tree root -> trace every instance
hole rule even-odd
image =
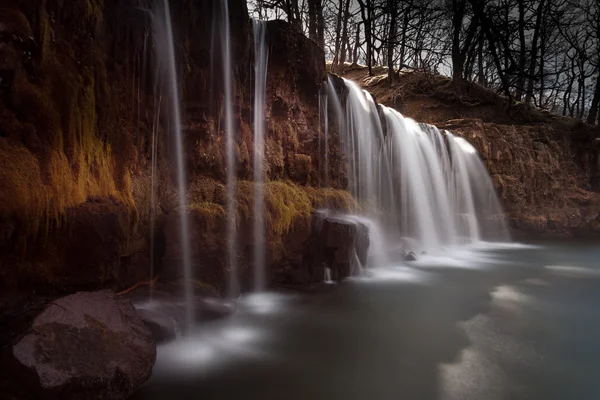
[[[159,276],[158,274],[154,279],[148,281],[144,281],[136,283],[136,284],[131,287],[120,292],[116,293],[116,296],[120,296],[125,294],[131,292],[141,286],[152,285],[158,280]]]

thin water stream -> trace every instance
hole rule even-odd
[[[187,207],[187,185],[185,165],[185,154],[182,129],[180,105],[179,86],[177,75],[175,48],[169,4],[168,0],[156,2],[153,22],[155,46],[160,60],[162,60],[166,83],[168,87],[172,136],[175,143],[176,155],[176,164],[180,222],[180,237],[182,260],[184,295],[186,302],[186,326],[192,326],[194,318],[191,248]]]
[[[268,51],[265,37],[266,33],[266,25],[264,21],[253,20],[255,62],[254,120],[254,199],[253,210],[254,224],[253,228],[255,245],[253,257],[254,273],[254,291],[263,291],[266,286],[265,241],[265,218],[264,189],[265,178],[264,174],[265,146],[265,104],[268,58]]]

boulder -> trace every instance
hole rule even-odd
[[[9,350],[7,370],[13,374],[12,379],[16,398],[23,399],[116,399],[127,399],[150,377],[156,356],[156,348],[150,332],[138,316],[130,301],[119,299],[110,291],[80,292],[52,301],[34,320],[30,328]]]
[[[311,281],[322,282],[324,275],[323,266],[330,267],[333,280],[340,281],[351,275],[355,263],[366,264],[370,242],[368,225],[350,218],[330,216],[326,213],[320,212],[313,213],[312,232],[304,257],[305,264],[311,272]]]
[[[415,252],[411,251],[407,253],[404,258],[405,261],[417,261],[417,256]]]
[[[356,223],[353,221],[345,219],[333,217],[329,217],[324,219],[323,228],[323,238],[326,247],[337,248],[350,247],[353,245],[356,234]]]

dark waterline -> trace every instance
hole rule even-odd
[[[411,267],[395,266],[376,270],[370,278],[351,281],[314,296],[273,294],[245,298],[235,316],[202,325],[191,337],[161,346],[153,376],[134,398],[138,400],[215,398],[228,399],[599,399],[600,392],[600,250],[592,245],[555,244],[539,247],[489,248],[451,253],[449,257],[424,259]]]

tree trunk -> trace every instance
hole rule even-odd
[[[461,33],[466,7],[466,0],[452,0],[452,25],[453,29],[452,36],[452,56],[451,54],[453,68],[452,85],[457,91],[460,91],[460,86],[463,74],[464,66],[466,55],[475,33],[477,27],[475,15],[471,20],[466,36],[463,41],[463,46],[461,49]]]
[[[309,38],[314,41],[318,43],[317,28],[317,4],[316,4],[318,0],[308,0],[308,5],[309,27],[308,25]]]
[[[390,14],[390,22],[388,35],[387,52],[388,78],[390,87],[393,85],[395,73],[394,72],[394,50],[396,38],[396,31],[397,9],[396,0],[388,0],[388,11]]]
[[[596,120],[598,116],[600,101],[600,70],[599,74],[596,79],[596,83],[593,98],[590,107],[589,113],[587,119],[587,123],[591,125],[596,124]]]
[[[540,48],[539,73],[540,78],[539,101],[538,103],[540,108],[545,108],[544,102],[545,100],[544,96],[545,86],[545,76],[544,78],[545,70],[546,44],[546,30],[544,27],[543,29],[540,42]]]
[[[401,37],[400,58],[400,69],[404,68],[405,63],[406,39],[408,26],[409,22],[409,13],[405,10],[402,30]]]
[[[369,76],[373,76],[372,67],[373,53],[371,37],[372,32],[371,23],[371,0],[357,0],[360,6],[361,15],[365,28],[366,53],[366,59],[368,70]]]
[[[346,60],[346,54],[347,48],[349,51],[348,30],[348,24],[349,14],[348,16],[349,10],[350,0],[344,0],[344,11],[342,19],[342,24],[341,47],[342,45],[341,51],[341,55],[339,65],[340,63],[340,72],[343,73]]]
[[[519,42],[520,46],[519,53],[519,62],[517,79],[516,83],[515,98],[517,101],[521,101],[523,93],[525,82],[526,52],[525,29],[525,7],[524,0],[518,0],[519,18],[518,24],[519,32]]]
[[[486,86],[485,79],[484,65],[483,58],[484,35],[482,30],[479,35],[478,46],[478,84],[482,86]]]
[[[334,56],[332,64],[332,71],[338,72],[339,68],[340,50],[341,32],[342,18],[343,4],[344,0],[340,0],[339,7],[336,24],[336,32],[335,41]]]
[[[356,30],[354,47],[353,51],[352,64],[356,65],[357,64],[358,64],[359,55],[360,41],[360,24],[356,23]]]
[[[540,0],[536,14],[536,19],[533,38],[532,40],[531,59],[528,74],[528,83],[527,90],[525,98],[525,102],[530,105],[533,95],[534,86],[535,78],[535,72],[537,61],[538,41],[540,33],[543,13],[545,2],[544,0]]]
[[[317,2],[317,43],[323,50],[325,47],[324,33],[325,27],[325,23],[323,13],[323,0],[316,0]]]

